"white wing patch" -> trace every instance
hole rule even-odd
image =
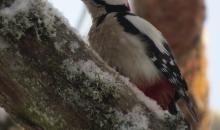
[[[102,0],[105,1],[107,4],[112,5],[124,5],[122,4],[127,5],[127,1],[125,0]]]
[[[162,59],[163,63],[167,64],[167,60],[166,59]]]
[[[157,58],[155,56],[152,58],[151,59],[153,62],[157,60]]]
[[[174,77],[172,77],[168,79],[171,83],[176,84],[177,84],[178,80]]]
[[[166,54],[169,55],[171,54],[165,49],[165,48],[163,44],[164,41],[166,41],[163,37],[161,33],[151,24],[147,21],[137,16],[130,15],[126,15],[125,18],[129,21],[138,29],[144,34],[145,34],[154,42],[156,46],[161,52]]]
[[[174,60],[170,59],[170,64],[173,66],[175,66],[175,64]]]
[[[183,96],[185,96],[185,92],[181,89],[177,91]]]

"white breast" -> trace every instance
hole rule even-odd
[[[95,51],[112,67],[118,69],[119,73],[125,76],[130,78],[133,83],[139,84],[143,83],[148,84],[152,84],[156,82],[157,80],[161,78],[161,74],[157,68],[156,68],[151,60],[146,54],[146,48],[148,47],[143,44],[138,36],[135,36],[127,33],[123,31],[123,28],[119,25],[114,17],[110,15],[106,18],[105,22],[103,22],[97,29],[94,25],[91,29],[89,33],[89,40],[90,44]]]

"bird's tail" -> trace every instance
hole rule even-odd
[[[181,98],[189,112],[193,119],[197,122],[199,122],[199,121],[194,108],[192,103],[191,103],[189,98],[187,94],[186,95],[185,91],[177,91],[180,98]]]

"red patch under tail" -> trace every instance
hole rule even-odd
[[[144,84],[136,84],[139,89],[144,92],[145,95],[155,100],[160,105],[163,110],[167,110],[172,114],[176,114],[177,112],[175,104],[175,100],[174,98],[175,94],[175,90],[168,81],[164,80],[161,80],[161,81],[151,86],[147,86]]]

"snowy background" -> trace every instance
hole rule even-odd
[[[220,11],[219,4],[220,6],[220,1],[214,0],[206,0],[206,19],[204,25],[204,29],[205,29],[207,33],[206,54],[208,62],[208,66],[207,71],[210,89],[209,96],[209,102],[210,108],[216,110],[220,110],[220,85],[219,87],[218,82],[220,79],[220,68],[219,70],[220,62],[220,49],[219,51],[220,46],[219,41],[220,43],[220,33],[218,32],[220,29],[220,15],[218,15]],[[62,12],[69,21],[71,25],[79,30],[80,34],[86,37],[88,31],[91,25],[91,21],[90,16],[86,11],[85,7],[81,0],[50,0],[51,3]],[[86,17],[81,17],[84,15]]]

